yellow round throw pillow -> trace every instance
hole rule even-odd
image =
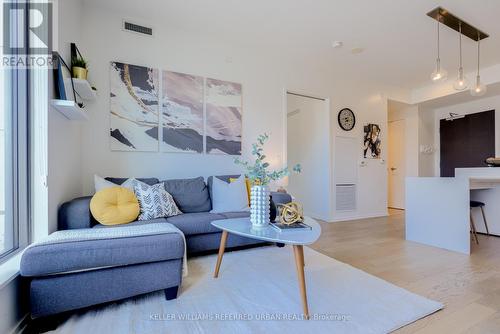
[[[90,204],[90,209],[93,216],[98,222],[104,225],[116,225],[129,223],[133,221],[138,217],[140,210],[139,203],[133,191],[123,187],[111,187],[98,191],[92,198]]]

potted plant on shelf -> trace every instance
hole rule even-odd
[[[253,227],[258,228],[264,227],[269,224],[270,216],[270,194],[269,183],[272,181],[277,181],[290,174],[289,168],[285,167],[279,170],[271,171],[268,170],[270,164],[266,162],[263,147],[269,136],[265,134],[259,136],[256,143],[252,144],[252,153],[256,158],[255,162],[252,164],[247,161],[243,161],[238,158],[235,159],[235,163],[244,167],[246,171],[246,175],[249,179],[251,183],[250,210],[251,214],[250,219]],[[293,167],[293,171],[297,173],[301,173],[301,166],[298,164]]]
[[[82,57],[74,57],[72,60],[71,64],[72,68],[72,74],[74,78],[83,79],[83,80],[87,80],[88,68],[88,64],[86,60]]]

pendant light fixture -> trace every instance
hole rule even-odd
[[[462,22],[459,22],[459,65],[458,76],[453,85],[454,89],[460,91],[467,89],[468,84],[464,74],[462,62]]]
[[[433,82],[438,82],[445,81],[447,77],[447,71],[441,68],[440,59],[440,25],[441,17],[439,16],[437,20],[437,50],[436,69],[431,73],[431,78]]]
[[[481,39],[478,31],[477,46],[477,74],[475,83],[472,87],[470,91],[472,96],[482,96],[486,93],[487,89],[485,85],[481,83],[480,76],[480,41]]]

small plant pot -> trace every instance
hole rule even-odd
[[[84,79],[82,80],[87,80],[87,77],[88,71],[86,68],[78,67],[73,67],[72,70],[73,78]]]

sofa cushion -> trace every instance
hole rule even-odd
[[[292,197],[291,195],[287,193],[277,192],[271,192],[271,197],[273,201],[276,205],[279,204],[286,204],[292,201]]]
[[[120,185],[122,184],[130,178],[120,178],[110,177],[106,177],[105,180],[109,181],[118,185]],[[159,179],[155,178],[136,178],[136,179],[149,185],[153,185],[159,183]]]
[[[185,235],[189,235],[220,232],[221,230],[211,225],[211,222],[215,220],[220,220],[226,218],[221,214],[216,214],[203,212],[201,213],[188,213],[177,216],[167,218],[167,222],[172,224],[182,231]]]
[[[248,200],[245,179],[242,175],[234,182],[226,182],[217,178],[213,179],[212,190],[213,197],[211,197],[212,201],[212,213],[219,213],[235,211],[244,211],[249,210]]]
[[[95,219],[91,214],[90,210],[90,206],[91,196],[76,198],[70,201],[66,202],[62,204],[58,211],[58,229],[61,230],[74,229],[89,228],[99,223]]]
[[[239,175],[227,175],[213,176],[209,176],[207,180],[207,185],[209,192],[210,198],[213,198],[212,190],[213,184],[213,178],[215,177],[228,183],[229,183],[231,178],[237,179],[238,178],[242,175],[241,174]]]
[[[136,219],[140,212],[139,203],[133,191],[125,188],[114,186],[116,187],[103,189],[97,192],[92,198],[90,204],[90,209],[92,214],[98,222],[104,225],[117,225],[130,223]]]
[[[183,213],[178,208],[171,194],[166,191],[162,183],[160,183],[150,186],[141,182],[136,182],[134,190],[140,205],[140,212],[138,220],[149,220],[157,218],[173,216],[178,215]]]
[[[227,212],[221,213],[226,219],[241,218],[245,218],[250,217],[250,212],[248,211],[239,211],[237,212]]]
[[[180,210],[184,213],[188,213],[207,212],[211,210],[211,204],[210,197],[207,186],[204,181],[203,177],[197,177],[199,178],[187,179],[176,179],[163,181],[166,191],[170,193],[173,197]]]
[[[184,254],[184,237],[178,233],[162,233],[159,227],[159,233],[150,235],[128,236],[116,238],[93,239],[53,243],[43,243],[35,244],[27,248],[22,256],[20,272],[22,276],[41,276],[79,271],[92,270],[109,267],[114,267],[142,263],[163,261],[182,258]],[[123,229],[128,227],[111,227],[115,229]]]
[[[167,222],[166,218],[158,218],[154,219],[141,221],[138,221],[138,220],[122,226],[136,226],[149,224],[158,223],[167,223]],[[108,226],[100,224],[96,224],[93,228],[108,228],[119,227],[119,225],[110,225]]]

